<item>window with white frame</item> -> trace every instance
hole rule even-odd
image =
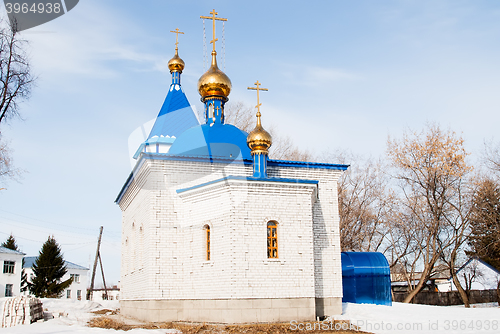
[[[70,276],[73,280],[74,283],[80,283],[80,275],[78,274],[70,274]]]
[[[77,290],[77,299],[80,300],[81,300],[81,290]]]
[[[6,274],[12,274],[14,273],[15,263],[14,261],[4,261],[3,273]]]
[[[66,298],[69,299],[71,298],[71,290],[67,290],[66,293]]]
[[[6,284],[5,289],[5,297],[10,297],[14,296],[12,294],[13,288],[13,284]]]

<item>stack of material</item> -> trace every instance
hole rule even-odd
[[[1,327],[11,327],[20,324],[29,324],[43,318],[43,308],[40,299],[29,296],[19,296],[14,298],[9,298],[5,300],[2,310],[1,321]]]

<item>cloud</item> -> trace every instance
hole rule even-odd
[[[285,81],[294,85],[306,86],[310,88],[322,87],[328,84],[349,81],[355,81],[364,80],[363,76],[347,70],[339,68],[312,66],[305,66],[298,72],[295,65],[285,65],[285,67],[282,71],[281,75],[287,80]]]
[[[120,75],[119,67],[114,64],[118,62],[130,62],[130,66],[142,70],[153,70],[163,68],[162,64],[163,58],[153,53],[145,52],[141,47],[141,42],[147,34],[139,27],[97,2],[89,1],[81,4],[77,9],[60,18],[49,23],[23,32],[22,37],[31,42],[32,61],[35,72],[44,74],[44,80],[56,81],[65,76],[76,75],[99,78],[114,77]]]

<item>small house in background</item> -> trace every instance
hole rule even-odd
[[[477,257],[472,257],[462,267],[457,270],[457,276],[462,287],[466,290],[496,290],[500,277],[500,271]],[[449,278],[450,285],[452,291],[456,291],[457,289],[451,278]]]
[[[116,285],[107,288],[107,298],[106,300],[105,293],[105,289],[103,288],[96,288],[93,290],[92,297],[92,301],[113,300],[119,300],[120,298],[120,288]]]
[[[2,264],[2,270],[0,276],[0,297],[14,297],[20,295],[20,287],[22,267],[22,261],[24,253],[0,246],[0,264]]]
[[[80,300],[84,300],[86,296],[86,293],[88,285],[88,279],[87,274],[89,269],[85,267],[78,265],[68,261],[64,261],[67,269],[67,273],[63,276],[62,281],[64,281],[70,278],[73,278],[73,283],[65,290],[63,295],[59,298]],[[31,282],[33,277],[33,271],[32,267],[38,257],[25,257],[24,268],[26,272],[28,280]]]
[[[421,291],[442,292],[447,292],[451,290],[450,281],[449,282],[450,273],[449,268],[443,264],[438,264],[433,269],[428,280]],[[408,284],[409,278],[411,275],[411,284],[414,288],[418,283],[422,274],[421,272],[408,273],[404,273],[404,268],[396,266],[393,273],[391,271],[391,286],[393,293],[407,292],[409,289]]]

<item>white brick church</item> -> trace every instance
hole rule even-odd
[[[217,66],[214,41],[211,68],[198,80],[198,89],[205,107],[206,122],[199,124],[181,87],[180,79],[184,64],[177,51],[169,63],[172,82],[164,104],[147,139],[138,150],[136,164],[116,200],[122,211],[121,313],[147,321],[241,322],[270,322],[298,320],[314,320],[319,316],[340,314],[342,310],[342,282],[337,191],[337,180],[346,165],[273,160],[267,157],[272,138],[262,127],[258,110],[256,128],[249,134],[224,122],[224,107],[231,89],[231,81]]]

